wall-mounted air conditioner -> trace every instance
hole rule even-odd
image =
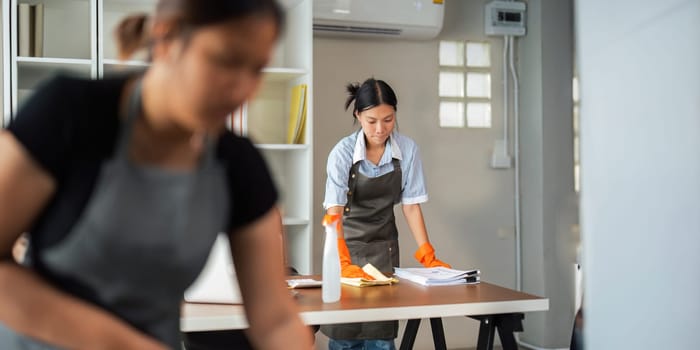
[[[441,1],[427,0],[313,0],[313,29],[315,35],[332,36],[388,38],[422,40],[435,38],[442,29],[444,6]]]

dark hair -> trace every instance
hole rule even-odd
[[[179,35],[186,38],[194,31],[201,27],[211,25],[255,15],[270,17],[275,21],[279,35],[284,24],[284,13],[275,0],[159,0],[154,14],[155,19],[167,19],[175,21],[176,32],[172,35]],[[129,16],[123,19],[115,29],[115,36],[117,40],[120,59],[126,59],[140,49],[148,47],[151,43],[147,35],[146,25],[149,18],[149,14],[142,13]]]
[[[354,100],[353,117],[356,118],[355,113],[363,111],[377,106],[381,104],[387,104],[393,107],[396,112],[397,108],[397,98],[392,88],[383,80],[377,80],[373,78],[369,78],[360,85],[359,83],[352,83],[347,85],[346,88],[349,95],[345,104],[346,111],[350,105]]]

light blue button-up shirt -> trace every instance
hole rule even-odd
[[[402,181],[401,204],[414,204],[426,202],[428,197],[422,166],[417,144],[410,138],[393,131],[378,165],[374,164],[366,158],[366,144],[361,129],[339,141],[329,154],[327,164],[327,177],[324,204],[324,208],[336,206],[345,206],[347,202],[348,183],[350,167],[360,161],[359,169],[360,173],[371,178],[386,174],[394,170],[392,158],[399,159],[402,172]]]

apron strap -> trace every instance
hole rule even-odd
[[[349,192],[347,195],[347,200],[346,205],[344,210],[346,211],[350,208],[352,200],[350,200],[355,193],[358,177],[359,168],[360,162],[357,162],[351,166],[349,174],[349,179],[348,186]]]
[[[397,196],[394,200],[395,204],[400,202],[401,200],[401,194],[403,186],[403,184],[402,169],[400,164],[400,160],[396,158],[392,158],[392,162],[394,166],[394,171],[397,172],[397,176],[399,177],[399,190],[397,194]]]
[[[127,149],[133,132],[133,126],[137,118],[142,115],[143,111],[142,94],[142,83],[143,79],[141,75],[136,81],[133,89],[129,97],[127,109],[126,117],[122,125],[122,134],[118,143],[117,151],[116,155],[125,158],[128,153]],[[199,165],[211,165],[215,163],[215,138],[212,138],[209,134],[205,134],[203,142],[204,146]]]

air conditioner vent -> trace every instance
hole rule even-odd
[[[385,35],[400,36],[403,30],[399,29],[370,27],[340,25],[313,24],[313,30],[320,32],[346,33],[365,34],[372,34]]]
[[[444,13],[443,1],[426,0],[313,0],[313,32],[315,36],[400,40],[431,40],[437,37],[442,28]]]

